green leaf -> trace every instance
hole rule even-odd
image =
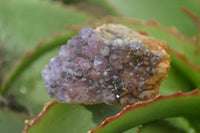
[[[140,133],[156,133],[154,132],[159,133],[171,133],[169,132],[174,133],[172,132],[177,133],[186,133],[184,130],[176,128],[175,126],[168,122],[163,120],[160,120],[158,121],[146,124],[145,123],[140,131]]]
[[[190,126],[188,121],[184,118],[180,117],[175,117],[171,118],[168,118],[163,120],[159,120],[145,124],[141,127],[140,133],[156,133],[154,132],[159,133],[187,133],[191,132],[195,133],[195,130]]]
[[[22,132],[22,131],[24,127],[24,123],[25,115],[24,117],[22,113],[21,115],[19,114],[15,114],[17,113],[1,110],[0,111],[0,131],[3,133],[17,133]]]
[[[177,71],[173,66],[172,69],[171,67],[168,73],[168,77],[162,82],[160,87],[159,94],[164,95],[169,95],[179,91],[187,92],[193,89],[194,87],[195,89],[194,85],[188,82],[187,79],[178,72]]]
[[[200,1],[198,0],[180,0],[182,1],[174,0],[161,1],[159,0],[147,0],[149,1],[143,0],[128,0],[124,1],[118,0],[108,0],[111,4],[115,6],[115,8],[119,10],[124,16],[145,20],[150,20],[154,19],[156,20],[163,25],[170,26],[174,26],[178,28],[181,32],[182,33],[189,36],[193,36],[197,34],[198,32],[197,28],[189,17],[180,10],[181,7],[184,7],[188,9],[196,14],[200,14],[200,7],[199,9]]]
[[[124,131],[132,127],[152,121],[162,119],[167,117],[182,116],[198,116],[200,109],[198,105],[200,101],[200,94],[197,90],[192,92],[185,94],[179,92],[170,96],[160,96],[152,100],[145,102],[125,107],[122,112],[115,116],[108,118],[97,128],[96,132],[108,132],[110,133],[115,132],[115,133],[119,132]],[[55,102],[57,101],[53,101],[47,104],[46,104],[43,110],[35,119],[27,121],[26,122],[24,133],[31,133],[40,132],[45,133],[58,132],[56,133],[69,132],[73,133],[80,132],[85,132],[90,129],[95,127],[105,118],[114,114],[120,110],[121,108],[116,107],[103,104],[96,105],[92,105],[68,104],[62,104]]]
[[[86,0],[89,2],[97,5],[101,7],[102,8],[111,15],[114,16],[118,17],[122,15],[110,4],[109,4],[107,0]]]
[[[4,88],[12,87],[12,91],[10,91],[16,99],[16,101],[25,106],[30,110],[30,114],[37,114],[41,109],[45,103],[51,99],[46,90],[43,86],[43,81],[41,78],[41,71],[44,67],[52,57],[58,55],[58,48],[52,47],[53,51],[49,52],[43,56],[42,55],[46,52],[43,46],[34,53],[32,54],[36,48],[42,44],[47,44],[57,36],[64,39],[57,40],[58,46],[66,43],[67,37],[62,37],[65,35],[68,35],[73,32],[73,26],[71,25],[76,25],[82,23],[91,17],[68,6],[62,5],[57,2],[34,0],[25,1],[27,0],[17,0],[19,1],[11,0],[0,0],[1,5],[0,10],[0,38],[3,39],[6,48],[10,51],[9,55],[13,56],[17,60],[14,65],[13,61],[6,67],[7,73],[3,78],[4,79],[3,84],[3,90],[8,91]],[[64,32],[55,32],[58,30],[62,30]],[[40,40],[48,37],[48,40]],[[33,51],[28,49],[30,48],[34,48]],[[65,30],[66,25],[69,27]],[[23,54],[23,58],[19,57]],[[46,46],[51,49],[50,46]],[[37,62],[31,62],[35,60]],[[41,42],[38,44],[39,40]],[[38,95],[40,97],[38,100]],[[23,52],[28,51],[25,53]]]
[[[96,127],[100,122],[108,116],[110,116],[114,114],[120,110],[121,108],[117,107],[113,107],[108,105],[103,104],[95,105],[90,105],[70,104],[64,104],[58,103],[55,101],[53,101],[47,104],[46,104],[42,112],[35,119],[28,121],[26,121],[26,125],[24,131],[24,133],[37,133],[35,132],[41,133],[39,132],[46,133],[61,133],[66,132],[75,133],[82,132],[82,133],[86,132],[92,128]]]
[[[10,87],[11,83],[13,83],[27,67],[28,67],[36,60],[41,56],[47,52],[55,48],[56,47],[61,46],[63,44],[74,35],[78,33],[74,33],[68,36],[61,36],[56,38],[50,42],[47,43],[39,46],[35,48],[35,50],[28,52],[27,51],[27,56],[21,60],[18,66],[16,66],[7,79],[2,84],[1,91],[1,95],[4,96],[5,96],[7,92]]]
[[[95,129],[89,132],[92,133],[103,133],[107,132],[112,133],[116,133],[121,132],[141,124],[144,124],[153,121],[165,118],[179,116],[196,117],[197,120],[200,115],[199,114],[200,109],[199,105],[200,99],[200,92],[197,90],[194,91],[189,93],[183,93],[179,92],[175,94],[168,96],[159,96],[151,100],[144,102],[139,103],[125,107],[121,112],[116,115],[112,117],[107,118],[104,122]]]
[[[195,88],[199,88],[200,86],[200,71],[195,69],[196,68],[192,67],[183,60],[178,57],[175,55],[174,55],[171,53],[170,55],[172,60],[171,64],[173,65],[175,69],[181,73],[182,73],[182,74],[187,80],[188,81],[192,83],[193,83],[193,84]]]
[[[7,34],[8,38],[7,43],[6,45],[20,54],[24,52],[27,48],[31,48],[33,47],[42,39],[50,36],[57,31],[63,30],[67,24],[73,24],[73,25],[82,23],[91,17],[83,13],[77,11],[67,6],[60,5],[60,3],[37,0],[17,0],[19,1],[11,0],[0,0],[1,5],[3,5],[0,9],[0,32],[1,36]],[[69,34],[69,29],[67,31]]]
[[[190,118],[189,120],[191,124],[191,126],[197,130],[197,132],[200,132],[200,120],[198,118],[197,120],[195,116],[194,118]]]
[[[107,15],[117,16],[121,16],[121,14],[114,8],[113,7],[113,6],[108,3],[107,0],[83,0],[85,1],[79,0],[63,0],[63,3],[71,6],[76,8],[77,9],[82,11],[87,12],[87,13],[99,18],[105,17]]]

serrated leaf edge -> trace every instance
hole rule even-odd
[[[184,93],[180,91],[171,95],[166,96],[160,95],[159,95],[152,99],[147,101],[143,102],[140,101],[133,105],[129,105],[124,108],[123,109],[123,110],[119,112],[119,113],[114,116],[106,118],[106,120],[105,120],[96,128],[88,132],[89,133],[94,133],[101,128],[102,128],[111,122],[117,119],[125,114],[130,111],[141,107],[152,103],[158,100],[165,99],[169,99],[169,98],[185,96],[192,95],[200,94],[200,91],[197,89],[194,90],[190,92]]]
[[[23,121],[25,122],[25,127],[23,131],[23,133],[27,133],[29,128],[39,121],[43,115],[45,115],[52,106],[58,102],[56,100],[52,100],[54,101],[51,101],[45,104],[43,109],[38,116],[31,120],[27,120]]]

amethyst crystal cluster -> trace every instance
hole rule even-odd
[[[162,46],[163,45],[156,46],[158,50],[154,48],[150,47],[142,42],[147,42],[148,38],[136,33],[130,33],[130,29],[120,25],[114,25],[104,25],[94,30],[90,28],[83,28],[78,35],[74,36],[71,40],[68,40],[67,45],[62,45],[59,56],[52,58],[50,62],[42,72],[42,76],[45,81],[45,86],[52,97],[55,97],[58,102],[65,103],[83,103],[90,104],[103,102],[107,104],[112,104],[123,105],[132,104],[140,100],[146,100],[152,98],[157,94],[160,83],[166,76],[166,74],[169,68],[169,58]],[[127,33],[122,33],[126,31],[130,34],[126,36]],[[166,64],[166,57],[168,61]]]

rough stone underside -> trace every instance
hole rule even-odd
[[[55,97],[58,102],[67,103],[83,103],[90,104],[103,102],[107,104],[125,105],[132,104],[140,100],[147,100],[153,97],[157,94],[161,81],[168,75],[166,75],[170,67],[170,59],[166,51],[166,45],[162,42],[146,36],[141,35],[121,25],[110,24],[99,27],[94,30],[90,28],[83,28],[80,33],[67,42],[67,45],[62,45],[59,56],[52,58],[50,62],[42,72],[42,76],[45,81],[45,86],[52,97]]]

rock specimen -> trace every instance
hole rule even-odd
[[[62,45],[59,56],[52,58],[50,62],[42,72],[42,76],[45,81],[45,86],[52,97],[55,97],[58,102],[65,103],[80,103],[91,104],[103,102],[107,104],[123,105],[133,104],[138,101],[149,100],[157,95],[161,81],[167,77],[167,73],[170,67],[170,57],[166,52],[167,46],[165,43],[149,37],[140,34],[126,27],[121,25],[110,24],[98,27],[94,30],[90,28],[83,28],[78,35],[74,36],[71,40],[68,40],[67,45]]]

